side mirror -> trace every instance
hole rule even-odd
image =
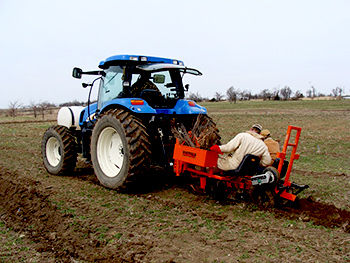
[[[188,91],[189,90],[189,86],[191,85],[187,84],[185,86],[185,91]]]
[[[165,75],[157,74],[156,73],[153,77],[153,81],[154,83],[163,84],[165,81]]]
[[[73,68],[72,76],[75,78],[80,79],[81,79],[82,75],[82,71],[83,73],[82,69],[78,68]]]

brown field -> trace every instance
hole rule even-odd
[[[158,171],[145,175],[145,179],[127,193],[120,193],[102,187],[94,175],[92,168],[80,158],[75,173],[65,176],[53,176],[47,173],[42,163],[41,150],[41,138],[46,129],[55,122],[45,120],[38,122],[33,117],[0,118],[0,262],[350,262],[350,167],[348,163],[350,148],[350,101],[307,101],[273,102],[255,101],[232,104],[225,102],[203,104],[218,125],[224,143],[238,133],[247,129],[254,123],[259,123],[270,130],[275,138],[283,143],[288,124],[303,127],[298,152],[302,156],[295,163],[291,179],[297,183],[309,184],[310,188],[299,195],[301,201],[285,208],[260,207],[246,202],[230,199],[220,203],[207,195],[193,192],[188,179],[167,174]]]

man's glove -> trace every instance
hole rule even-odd
[[[223,154],[219,146],[218,145],[214,145],[209,148],[211,149],[209,150],[214,151],[220,154]]]

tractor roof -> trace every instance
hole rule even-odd
[[[109,57],[105,60],[100,62],[99,67],[99,68],[104,69],[106,69],[113,65],[121,65],[132,64],[137,65],[153,63],[164,63],[183,66],[184,65],[183,61],[181,61],[174,59],[165,58],[148,56],[132,55],[117,55]]]
[[[166,70],[171,70],[176,69],[180,71],[180,72],[187,73],[195,75],[202,75],[202,74],[199,70],[191,68],[187,68],[187,67],[182,65],[178,65],[166,63],[153,63],[151,64],[145,64],[136,66],[136,68],[146,71],[152,72],[156,72]]]

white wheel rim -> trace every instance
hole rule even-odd
[[[124,150],[121,138],[119,134],[115,129],[111,127],[106,127],[108,128],[103,129],[98,138],[97,143],[97,159],[100,167],[104,174],[108,177],[114,177],[118,175],[122,167],[124,160]]]
[[[54,137],[50,137],[47,142],[46,145],[46,155],[48,163],[52,166],[55,167],[60,163],[62,156],[61,157],[60,146],[59,141]]]

